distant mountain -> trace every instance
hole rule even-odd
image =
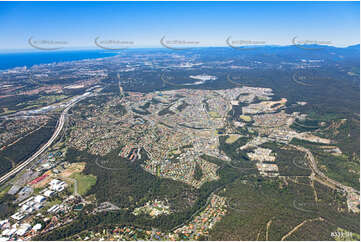
[[[349,49],[356,49],[360,50],[360,44],[355,44],[357,45],[353,45],[346,47]]]

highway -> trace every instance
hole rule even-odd
[[[289,145],[292,147],[303,152],[305,152],[307,157],[310,162],[310,166],[314,174],[311,175],[311,179],[316,173],[320,178],[324,178],[323,179],[341,190],[348,192],[357,192],[356,190],[350,187],[344,185],[326,176],[323,172],[318,169],[316,161],[312,153],[307,149],[303,147],[294,145]]]
[[[1,184],[7,180],[12,176],[16,174],[26,167],[29,164],[33,161],[49,147],[56,139],[60,133],[63,128],[66,114],[75,104],[87,97],[91,93],[86,93],[84,94],[71,100],[61,114],[58,123],[57,127],[52,136],[48,141],[47,143],[43,145],[40,149],[29,158],[19,165],[0,178],[0,184]]]

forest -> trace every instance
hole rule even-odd
[[[52,117],[49,121],[46,126],[42,128],[23,138],[12,146],[8,147],[0,152],[0,175],[4,174],[14,167],[13,166],[25,160],[38,150],[40,146],[48,141],[52,135],[55,129],[56,125],[56,119]]]

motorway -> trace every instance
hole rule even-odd
[[[310,162],[310,166],[312,170],[315,173],[310,177],[313,178],[314,174],[316,174],[321,178],[323,178],[323,179],[341,190],[348,192],[357,192],[356,190],[350,187],[344,185],[326,176],[323,172],[318,169],[316,161],[312,153],[307,149],[303,147],[294,145],[289,145],[292,147],[298,150],[306,153],[307,157]]]
[[[52,136],[48,141],[47,143],[43,145],[40,149],[29,158],[25,161],[0,178],[0,184],[4,182],[14,175],[21,171],[23,169],[29,164],[33,161],[49,147],[56,139],[60,133],[64,125],[65,117],[69,110],[77,103],[85,98],[91,94],[92,93],[86,93],[73,99],[68,103],[66,107],[61,114],[58,123],[57,127]]]

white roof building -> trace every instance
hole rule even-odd
[[[55,192],[51,190],[48,190],[44,192],[44,196],[49,197],[50,197],[55,194]]]
[[[31,197],[20,203],[19,202],[19,206],[21,206],[33,200],[34,197],[32,195]]]
[[[6,229],[2,232],[2,236],[7,237],[9,236],[10,229]]]
[[[62,181],[53,185],[50,185],[50,189],[54,191],[60,192],[60,191],[64,190],[67,184],[64,182]]]
[[[53,179],[49,184],[51,185],[49,186],[53,186],[59,184],[61,181],[57,179]]]
[[[9,237],[13,235],[17,231],[16,228],[11,228],[13,229],[7,229],[2,232],[2,236],[7,237]]]
[[[18,221],[24,218],[26,216],[22,213],[18,212],[11,216],[11,218],[13,218],[14,220],[18,220]]]
[[[52,213],[56,213],[60,208],[60,206],[59,205],[55,205],[53,206],[47,210],[47,212]]]
[[[22,211],[25,211],[30,207],[26,204],[24,204],[21,208]]]
[[[34,199],[35,202],[40,203],[46,200],[46,198],[45,197],[41,195],[37,195]]]
[[[22,236],[28,231],[31,229],[31,225],[26,223],[22,224],[16,232],[16,233],[18,236]]]
[[[34,210],[34,208],[32,207],[30,207],[24,212],[28,213],[28,214],[33,212]]]
[[[55,191],[59,192],[64,190],[67,185],[65,182],[57,179],[53,179],[49,184],[50,186],[49,188],[54,191]]]
[[[50,169],[51,167],[50,163],[47,162],[47,163],[42,164],[41,166],[45,169]]]
[[[43,226],[39,223],[33,226],[35,227],[31,228],[35,231],[39,231],[42,227]]]
[[[44,206],[40,203],[36,203],[38,204],[35,204],[33,208],[36,210],[38,210],[42,208]]]

